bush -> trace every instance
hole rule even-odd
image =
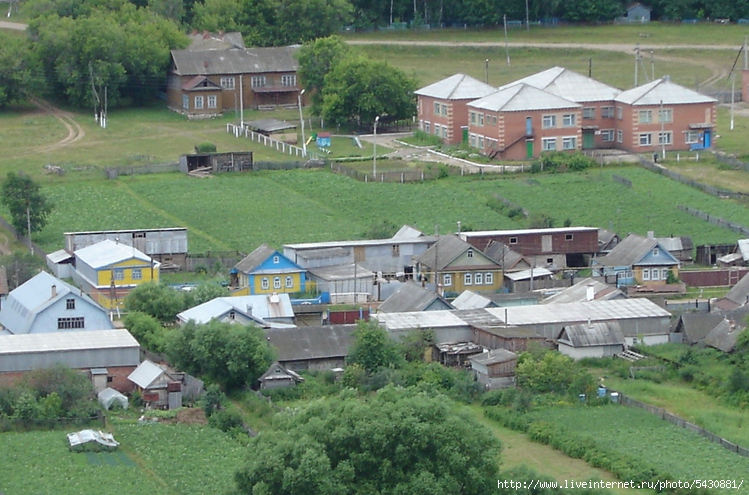
[[[210,142],[204,142],[195,146],[195,149],[196,153],[209,153],[216,152],[217,148],[215,144]]]
[[[243,425],[242,419],[240,415],[237,411],[233,411],[221,410],[211,415],[208,421],[210,426],[218,429],[222,431],[227,432],[235,428],[241,428]]]

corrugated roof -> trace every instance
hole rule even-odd
[[[625,339],[618,322],[597,322],[599,323],[582,324],[565,326],[562,330],[558,339],[559,343],[564,343],[576,348],[608,345],[625,344]]]
[[[248,274],[254,270],[276,252],[276,251],[265,244],[261,244],[261,245],[236,264],[235,267],[238,271]]]
[[[152,259],[147,255],[138,250],[133,247],[121,244],[107,239],[97,243],[78,250],[75,253],[76,258],[94,269],[100,269],[131,259],[136,259],[150,263],[159,267],[160,263]]]
[[[617,267],[622,266],[632,266],[641,260],[646,256],[648,252],[659,246],[664,252],[668,253],[667,249],[659,243],[656,239],[648,237],[642,237],[635,234],[631,234],[623,240],[605,256],[595,259],[596,263],[605,266]],[[678,264],[678,260],[674,259],[672,264]],[[660,262],[659,265],[665,264]]]
[[[531,265],[523,256],[523,255],[513,250],[506,245],[498,241],[491,240],[483,252],[484,254],[498,263],[502,266],[503,270],[512,270],[519,264],[523,262],[529,266]]]
[[[239,312],[258,321],[262,325],[268,320],[280,318],[293,318],[294,314],[288,293],[277,294],[219,297],[184,311],[177,315],[178,319],[184,322],[192,320],[200,324],[208,323],[213,318],[218,318],[232,310]],[[272,299],[278,302],[271,302]]]
[[[264,332],[270,344],[277,349],[277,357],[280,362],[314,359],[339,358],[346,357],[353,342],[353,334],[357,325],[331,325],[316,327],[300,327],[281,329],[271,329]]]
[[[201,51],[187,50],[172,50],[172,59],[177,73],[184,76],[195,75],[240,74],[295,72],[298,68],[298,62],[294,55],[299,46],[254,48],[229,50],[205,50]]]
[[[413,311],[423,311],[436,301],[439,300],[447,309],[452,307],[446,300],[434,292],[413,282],[407,282],[383,302],[378,308],[378,312],[389,313],[395,313]]]
[[[678,323],[676,328],[680,327],[685,337],[686,343],[693,344],[702,342],[709,333],[724,320],[723,316],[713,313],[685,313],[680,316],[679,320],[680,326]]]
[[[11,335],[0,336],[0,354],[6,355],[11,354],[18,354],[67,351],[124,348],[140,348],[137,340],[125,329],[71,331],[37,334]]]
[[[424,234],[419,230],[415,228],[408,225],[404,225],[393,235],[392,239],[396,240],[415,239],[423,238]]]
[[[547,92],[526,84],[519,84],[498,91],[492,94],[475,101],[468,103],[468,107],[482,109],[492,111],[524,111],[543,110],[566,109],[574,109],[582,106],[572,101]]]
[[[166,373],[164,369],[149,360],[144,360],[127,378],[141,388],[146,389],[157,379],[162,375]]]
[[[579,103],[585,102],[608,101],[612,100],[621,93],[620,89],[613,87],[565,68],[557,66],[510,83],[499,88],[501,90],[521,84],[526,84],[563,98]]]
[[[456,74],[445,79],[419,89],[414,94],[446,100],[477,99],[497,91],[495,87],[489,85],[470,76],[462,74]]]
[[[253,129],[254,129],[266,132],[273,132],[281,130],[294,129],[298,126],[294,124],[276,119],[270,118],[266,118],[248,122],[245,125]]]
[[[430,243],[435,241],[436,237],[423,235],[418,237],[395,237],[384,239],[350,240],[346,241],[330,241],[310,243],[284,244],[284,249],[303,250],[312,250],[336,248],[347,248],[363,246],[367,246],[396,245]]]
[[[734,303],[739,306],[742,306],[749,302],[749,273],[740,279],[729,291],[724,298]]]
[[[741,254],[742,259],[745,261],[749,261],[749,239],[739,239],[738,242],[738,249]]]
[[[433,329],[453,327],[463,327],[467,324],[455,314],[455,312],[447,310],[441,310],[439,311],[424,311],[412,312],[390,313],[377,313],[370,316],[385,325],[387,329],[391,331],[406,330],[417,328],[429,328]]]
[[[437,242],[432,245],[422,254],[413,258],[416,261],[425,265],[434,270],[442,270],[448,265],[461,255],[470,249],[478,252],[478,249],[462,240],[456,235],[446,235],[438,238]]]
[[[724,320],[710,332],[707,335],[704,340],[705,345],[712,347],[727,353],[734,350],[738,337],[742,332],[747,330],[728,320]]]
[[[61,262],[67,260],[74,258],[75,257],[66,251],[66,250],[62,249],[51,253],[47,255],[47,259],[51,262],[56,264]]]
[[[497,236],[508,236],[521,235],[536,234],[540,235],[544,234],[569,233],[595,231],[597,232],[600,229],[593,227],[585,227],[582,226],[578,227],[545,228],[537,229],[527,229],[505,230],[473,231],[460,233],[460,237],[465,240],[472,237]]]
[[[465,310],[470,309],[482,309],[495,304],[491,299],[476,293],[469,290],[466,290],[452,301],[452,305],[457,309]]]
[[[672,236],[670,237],[656,237],[656,240],[666,249],[671,252],[676,251],[689,250],[693,249],[693,243],[691,237],[687,236]]]
[[[503,363],[517,359],[517,355],[509,350],[503,349],[500,348],[476,355],[470,356],[468,359],[473,362],[484,365],[489,365]]]
[[[579,282],[541,301],[540,304],[553,304],[579,302],[587,301],[588,287],[592,286],[594,293],[594,299],[599,300],[606,300],[618,297],[626,297],[622,291],[602,282],[589,278],[585,278]]]
[[[359,264],[351,263],[348,264],[328,266],[308,269],[309,273],[318,278],[328,281],[347,280],[356,278],[357,279],[362,279],[373,278],[375,273],[365,268]]]
[[[635,106],[651,106],[663,104],[666,105],[685,104],[704,103],[716,103],[717,100],[672,82],[668,79],[662,78],[623,92],[616,97],[614,101]]]
[[[503,275],[513,281],[528,280],[535,277],[537,279],[551,277],[553,273],[547,269],[542,267],[538,267],[529,269],[510,273],[506,273]]]
[[[584,320],[596,321],[654,317],[671,317],[670,313],[646,298],[632,298],[630,299],[617,299],[605,301],[593,301],[576,303],[527,306],[518,306],[503,308],[489,308],[485,310],[504,322],[506,312],[508,325],[522,325],[569,322],[574,323]]]

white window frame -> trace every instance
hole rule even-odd
[[[266,77],[264,76],[252,76],[251,79],[251,86],[252,88],[259,87],[264,87],[266,84]]]
[[[688,144],[696,144],[700,142],[700,132],[698,131],[691,130],[689,131],[685,131],[684,136],[685,134],[685,143]]]
[[[648,124],[653,123],[653,114],[652,110],[639,110],[638,113],[638,123],[641,124]]]
[[[268,290],[270,287],[269,283],[269,279],[267,277],[263,277],[261,280],[261,289],[264,290]]]
[[[493,285],[493,272],[486,272],[484,275],[484,284],[487,285]]]
[[[654,249],[653,247],[652,254],[655,258],[656,257],[660,255],[660,251],[658,247],[655,247]]]
[[[659,122],[667,123],[671,123],[673,120],[673,110],[670,108],[666,108],[662,109],[659,109]]]
[[[124,280],[125,276],[125,270],[121,268],[117,268],[113,270],[113,276],[114,280]]]
[[[294,286],[294,281],[292,276],[286,276],[285,279],[285,287],[288,288],[293,288]]]
[[[602,143],[603,142],[613,142],[615,139],[615,130],[613,129],[603,129],[605,130],[601,130]]]
[[[464,276],[464,285],[467,286],[473,285],[473,274],[471,273],[465,273]]]
[[[624,135],[623,130],[620,129],[616,131],[616,142],[619,143],[623,143],[623,137]]]
[[[230,90],[234,90],[236,87],[236,82],[234,77],[230,77],[224,76],[220,78],[220,85],[223,89]]]
[[[480,135],[478,135],[477,138],[477,146],[478,148],[483,150],[484,148],[484,136]]]
[[[217,107],[217,96],[215,95],[208,95],[207,98],[207,108],[210,109],[216,109]]]
[[[441,104],[441,108],[442,116],[447,117],[448,115],[448,106],[445,104]]]
[[[470,133],[469,136],[469,144],[470,146],[475,148],[476,146],[476,134]]]
[[[469,121],[471,125],[476,125],[477,119],[477,113],[473,111],[470,111],[469,114]]]
[[[550,138],[542,138],[542,151],[556,151],[557,149],[557,139],[556,137],[552,137]]]
[[[473,249],[468,249],[467,252],[467,257],[469,258],[473,258],[474,253]]]
[[[664,132],[659,132],[658,139],[658,144],[661,145],[670,146],[673,142],[672,137],[672,133],[671,131],[668,131]]]
[[[273,264],[278,264],[280,261],[280,256],[276,255],[274,256],[273,257]]]
[[[615,107],[611,106],[604,106],[602,107],[601,108],[601,117],[604,118],[615,118]]]
[[[543,115],[542,118],[542,129],[547,129],[556,128],[556,115],[550,114],[548,115]]]
[[[296,75],[294,74],[283,74],[285,75],[281,75],[281,85],[285,87],[291,87],[296,86]]]
[[[577,137],[563,137],[562,140],[562,149],[565,150],[576,150],[577,148]]]
[[[652,146],[652,133],[640,133],[639,135],[638,142],[640,147],[643,147]]]
[[[484,113],[479,113],[478,116],[478,126],[484,126],[484,122],[485,118]]]
[[[194,109],[198,110],[202,110],[204,107],[204,97],[201,95],[199,95],[194,97]]]
[[[649,268],[643,268],[642,273],[643,281],[650,281],[651,277],[651,273]]]
[[[280,276],[275,276],[273,280],[273,283],[274,289],[281,289],[282,285]]]
[[[134,280],[142,280],[142,269],[138,268],[133,268],[131,271],[131,278]]]
[[[423,130],[426,134],[430,134],[431,130],[430,122],[426,121],[424,122],[423,123]]]
[[[623,118],[623,107],[619,106],[617,106],[616,109],[616,115],[618,120],[622,120]]]
[[[596,117],[596,108],[594,107],[584,107],[582,110],[582,118],[585,120],[594,120]]]
[[[441,115],[441,111],[440,113],[441,107],[440,103],[435,101],[433,104],[434,106],[434,115],[438,116]]]
[[[443,274],[443,286],[447,287],[448,286],[452,286],[452,274]]]
[[[474,285],[483,285],[483,274],[481,273],[475,273],[474,276]]]
[[[563,114],[562,119],[562,127],[566,128],[573,127],[576,125],[576,115],[574,114]]]
[[[183,109],[189,109],[189,95],[187,94],[183,94],[182,97],[182,105]]]

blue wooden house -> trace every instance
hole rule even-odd
[[[600,276],[616,276],[616,287],[631,285],[655,286],[668,284],[670,274],[672,279],[678,278],[680,262],[656,239],[649,233],[647,238],[631,234],[617,245],[612,251],[605,256],[592,259],[592,265],[593,271]]]
[[[637,2],[630,4],[627,8],[627,14],[626,18],[628,22],[633,23],[645,23],[650,22],[651,9],[641,3]]]
[[[263,244],[235,265],[231,272],[231,285],[235,290],[232,295],[249,295],[279,293],[297,293],[306,291],[306,270],[295,263],[278,251]]]

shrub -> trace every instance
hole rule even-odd
[[[195,146],[195,149],[196,153],[207,153],[216,152],[217,148],[215,144],[210,142],[204,142]]]

